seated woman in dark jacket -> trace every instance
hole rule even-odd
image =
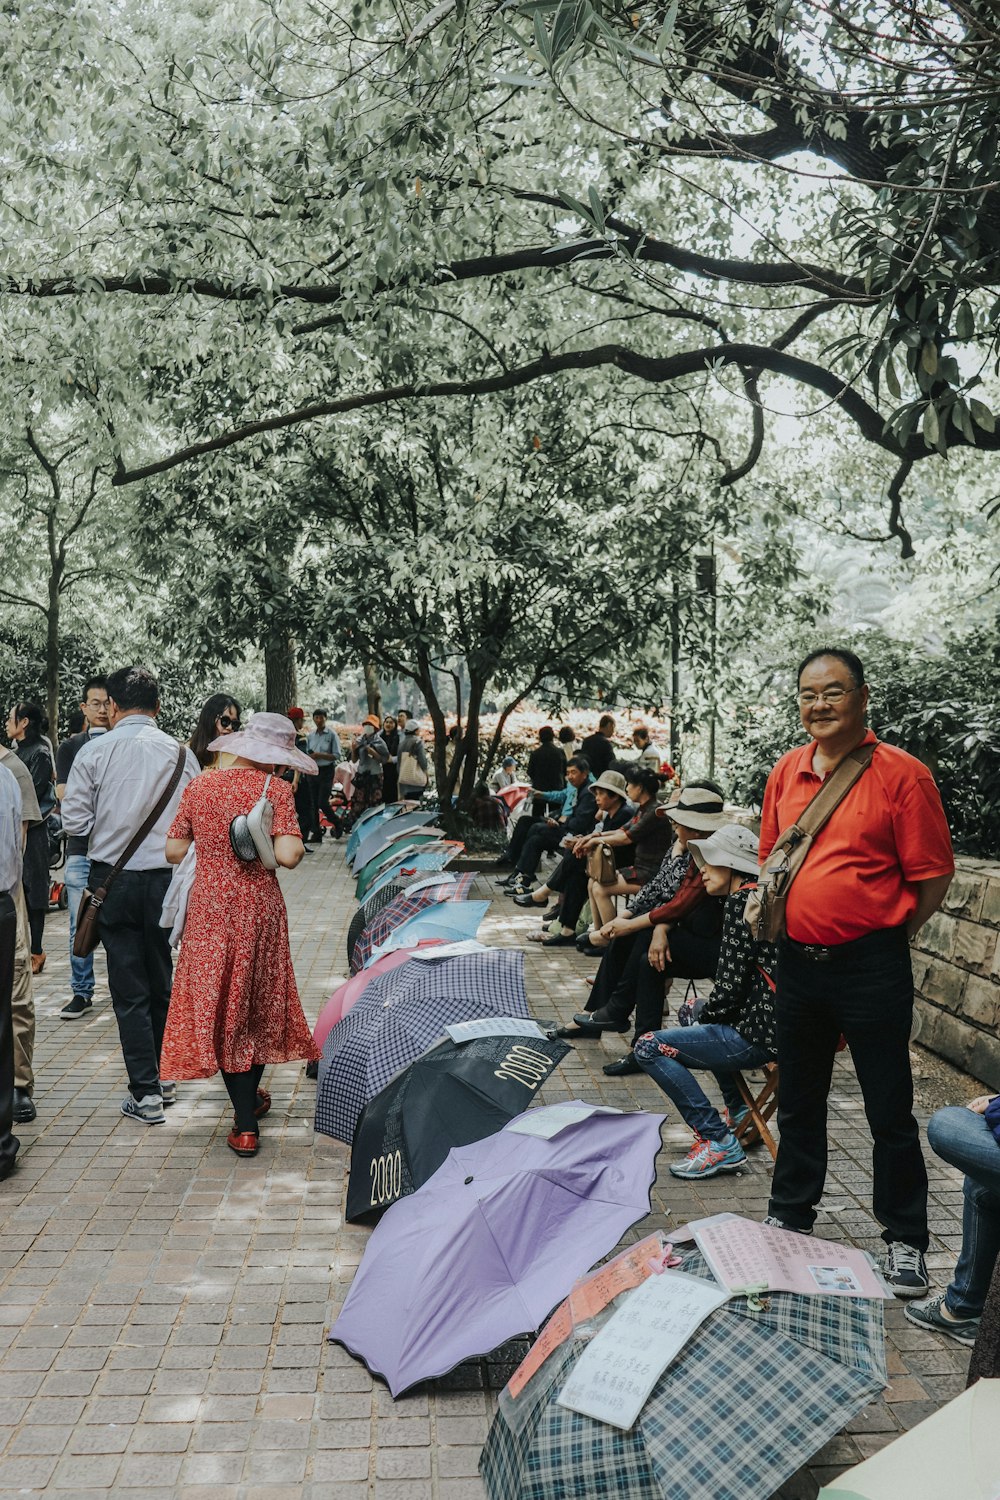
[[[655,875],[674,840],[674,833],[666,810],[655,798],[661,784],[656,773],[635,762],[622,768],[627,786],[627,794],[636,809],[633,817],[619,830],[600,830],[589,843],[592,848],[598,841],[607,844],[621,859],[617,881],[611,885],[601,885],[595,881],[590,881],[589,894],[593,921],[590,941],[593,946],[604,946],[598,935],[600,928],[615,916],[615,896],[636,894]]]
[[[732,1074],[734,1070],[757,1067],[775,1059],[774,978],[776,951],[773,945],[755,941],[743,917],[750,886],[745,879],[757,874],[757,839],[746,829],[731,823],[691,849],[708,894],[725,897],[720,956],[713,989],[694,1026],[647,1032],[635,1040],[634,1058],[669,1097],[696,1136],[686,1159],[669,1167],[671,1174],[683,1179],[704,1178],[741,1169],[747,1158],[733,1131],[747,1111]],[[728,1108],[724,1120],[693,1076],[694,1069],[712,1071]]]

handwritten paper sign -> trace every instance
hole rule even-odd
[[[592,1319],[620,1294],[637,1286],[653,1273],[653,1264],[663,1255],[664,1237],[659,1233],[653,1233],[582,1279],[573,1289],[570,1295],[557,1309],[508,1383],[507,1392],[515,1400],[552,1352],[563,1344],[576,1327]]]
[[[660,1375],[704,1320],[728,1299],[729,1292],[699,1278],[671,1271],[651,1277],[630,1294],[585,1349],[557,1399],[560,1405],[627,1431],[634,1424]]]
[[[446,1025],[445,1031],[454,1043],[463,1043],[477,1038],[512,1035],[517,1036],[544,1037],[545,1033],[537,1023],[531,1020],[514,1017],[493,1016]]]
[[[549,1140],[562,1131],[587,1119],[596,1114],[620,1114],[624,1111],[607,1106],[590,1105],[574,1101],[531,1110],[518,1117],[505,1128],[510,1132]]]
[[[423,962],[433,962],[465,954],[484,952],[488,951],[485,945],[474,939],[466,939],[451,943],[415,949],[410,955],[411,959]]]
[[[808,1295],[831,1295],[889,1299],[893,1296],[862,1251],[844,1245],[765,1226],[740,1217],[728,1215],[702,1220],[694,1237],[717,1281],[735,1293],[752,1285]]]

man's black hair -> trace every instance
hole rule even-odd
[[[860,688],[865,684],[865,676],[863,664],[858,656],[849,650],[837,647],[826,647],[811,651],[801,663],[797,672],[796,679],[797,685],[805,669],[815,661],[827,657],[833,658],[841,662],[850,672],[855,687]]]
[[[103,675],[95,675],[87,678],[83,686],[82,697],[82,701],[86,701],[91,689],[96,688],[107,691],[107,678]]]
[[[147,668],[137,665],[119,669],[107,676],[106,687],[109,698],[114,702],[119,710],[124,712],[133,710],[154,711],[159,703],[159,686],[155,675]]]
[[[575,755],[568,760],[568,768],[574,768],[588,775],[591,773],[591,767],[589,759],[585,756],[581,755]]]
[[[539,741],[543,744],[552,743],[555,739],[555,732],[551,725],[546,725],[539,729],[538,735]]]

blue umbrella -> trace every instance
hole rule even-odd
[[[439,902],[408,918],[389,933],[381,945],[373,950],[365,966],[397,948],[418,946],[421,942],[437,938],[449,943],[474,938],[490,904],[486,901]]]
[[[447,1024],[489,1015],[528,1017],[522,950],[494,949],[433,961],[411,960],[373,980],[346,1016],[331,1028],[324,1044],[318,1082],[315,1130],[350,1144],[359,1117],[365,1105],[399,1072],[441,1037]]]
[[[423,872],[440,871],[463,851],[464,845],[448,841],[441,841],[436,845],[401,854],[397,862],[380,870],[378,877],[367,889],[362,899],[366,904],[369,898],[389,883],[406,884],[407,877],[403,874],[403,870]]]
[[[372,883],[383,870],[400,862],[410,850],[416,852],[419,848],[437,844],[442,838],[441,830],[418,828],[406,832],[396,845],[391,844],[370,859],[356,871],[356,895],[359,900],[363,898]]]
[[[352,870],[357,872],[372,858],[397,839],[403,830],[416,829],[432,824],[437,813],[431,811],[413,811],[378,823],[370,831],[366,828],[360,843],[350,857]]]
[[[402,804],[382,804],[368,809],[359,816],[353,825],[347,844],[346,853],[348,860],[352,857],[362,839],[372,832],[375,827],[403,813],[404,809]]]

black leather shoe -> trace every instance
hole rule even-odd
[[[599,1011],[574,1014],[573,1019],[577,1025],[584,1026],[596,1033],[611,1031],[621,1034],[628,1029],[628,1022],[622,1025],[602,1019]]]
[[[515,905],[526,908],[537,908],[539,904],[535,902],[530,892],[514,896]]]
[[[542,946],[551,947],[571,947],[575,946],[575,939],[573,935],[560,935],[547,937],[542,939]]]
[[[634,1054],[630,1052],[623,1058],[616,1062],[605,1065],[603,1069],[604,1074],[611,1077],[618,1077],[641,1073],[643,1070],[635,1059]]]
[[[37,1111],[32,1099],[25,1091],[15,1088],[13,1092],[13,1120],[17,1123],[27,1123],[36,1119]]]

